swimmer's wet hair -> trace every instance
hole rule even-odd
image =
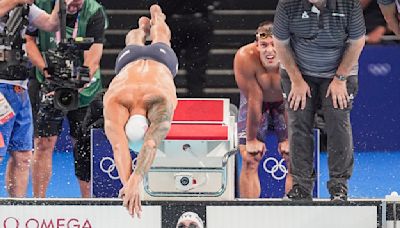
[[[257,29],[256,32],[256,40],[261,39],[259,38],[263,39],[274,36],[273,35],[273,22],[271,21],[264,21],[259,24]]]

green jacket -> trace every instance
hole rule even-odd
[[[100,9],[103,11],[104,15],[106,15],[103,8],[99,3],[94,0],[84,0],[84,3],[79,13],[77,37],[86,37],[86,30],[89,19]],[[102,88],[100,73],[100,69],[98,69],[93,76],[90,84],[80,92],[79,97],[79,107],[83,107],[88,106],[93,99],[97,92],[101,90]],[[38,37],[38,46],[40,51],[43,52],[47,51],[49,49],[56,48],[56,42],[55,33],[51,32],[47,32],[39,30]],[[53,6],[53,1],[49,0],[36,0],[35,3],[37,6],[49,13],[51,13]],[[39,82],[42,83],[44,79],[44,77],[40,71],[40,70],[36,68],[36,77]],[[74,28],[67,27],[66,32],[68,37],[72,37],[72,35]],[[106,18],[105,28],[107,28],[107,20]],[[83,64],[83,60],[84,62],[83,56],[80,57]]]

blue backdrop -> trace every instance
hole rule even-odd
[[[400,74],[400,46],[396,45],[377,45],[375,46],[366,46],[363,51],[360,59],[359,82],[359,92],[355,100],[354,108],[351,114],[352,121],[355,150],[360,151],[397,151],[400,147]]]

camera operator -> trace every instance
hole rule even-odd
[[[5,179],[6,186],[9,196],[14,197],[24,197],[26,193],[28,183],[30,162],[32,155],[32,139],[33,137],[31,107],[27,91],[28,77],[26,66],[26,62],[23,58],[24,51],[22,50],[23,38],[23,34],[27,24],[32,25],[47,31],[53,31],[57,30],[58,24],[58,7],[55,7],[51,15],[40,9],[34,4],[30,5],[18,6],[22,4],[30,4],[30,0],[0,0],[0,55],[0,117],[0,162],[8,151],[11,154],[7,164]]]
[[[35,147],[32,171],[32,177],[34,197],[45,197],[47,188],[52,174],[52,155],[57,138],[62,130],[62,122],[65,115],[67,116],[70,127],[70,134],[73,139],[74,145],[75,173],[79,182],[82,197],[90,197],[90,150],[85,150],[82,148],[77,148],[78,143],[75,142],[81,140],[80,134],[82,122],[87,111],[87,107],[101,87],[99,63],[101,59],[103,49],[104,33],[106,26],[106,16],[103,8],[99,3],[94,0],[71,0],[67,5],[67,29],[67,38],[86,37],[93,37],[94,41],[89,50],[85,51],[81,60],[84,66],[88,67],[90,71],[89,75],[91,80],[84,87],[79,89],[79,108],[75,110],[65,112],[55,109],[53,105],[49,105],[45,100],[52,96],[51,88],[46,88],[46,78],[50,77],[57,77],[57,75],[49,75],[46,71],[45,61],[41,53],[53,48],[55,48],[60,36],[59,33],[48,33],[41,31],[34,33],[28,33],[27,40],[28,57],[36,67],[36,78],[31,80],[30,85],[31,97],[35,122],[35,137],[34,141]],[[37,0],[36,4],[46,10],[51,8],[52,2],[47,0]]]

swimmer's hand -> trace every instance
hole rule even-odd
[[[266,151],[266,147],[264,143],[256,139],[254,140],[247,140],[246,145],[246,149],[247,153],[252,154],[259,154],[257,153],[264,154]]]
[[[280,142],[278,145],[278,151],[280,154],[285,160],[287,163],[289,160],[289,144],[288,140],[287,140]]]
[[[133,173],[130,177],[128,181],[119,192],[119,196],[123,201],[123,205],[128,211],[131,216],[134,217],[136,213],[138,218],[141,218],[141,211],[142,213],[141,202],[140,189],[141,177]]]

